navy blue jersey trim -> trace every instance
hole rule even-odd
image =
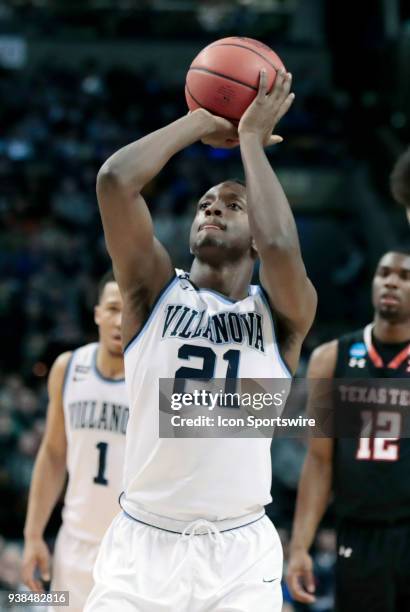
[[[271,305],[269,297],[266,291],[262,285],[259,285],[260,291],[261,296],[270,314],[274,334],[274,338],[276,342],[277,349],[279,358],[283,368],[284,368],[290,378],[294,377],[293,376],[292,372],[289,366],[283,356],[280,347],[278,340],[277,331],[275,322],[275,318],[276,314],[273,309]]]
[[[148,315],[143,323],[140,328],[126,345],[124,349],[124,355],[134,343],[142,334],[148,326],[161,299],[164,295],[171,287],[174,282],[180,278],[174,273],[174,274],[164,286],[158,294],[150,309]]]
[[[136,522],[143,524],[152,528],[171,533],[179,535],[182,535],[183,532],[170,530],[147,523],[141,520],[134,517],[128,513],[123,509],[122,510],[125,516]],[[248,526],[257,522],[266,516],[265,513],[256,519],[247,523],[231,528],[223,530],[220,530],[220,533],[224,533],[242,528]],[[206,533],[195,533],[194,536],[209,535]]]
[[[99,344],[97,344],[93,353],[92,360],[93,370],[97,377],[105,382],[110,383],[124,383],[125,379],[124,377],[119,379],[114,379],[109,377],[105,377],[98,368],[97,363],[97,354],[99,346]]]

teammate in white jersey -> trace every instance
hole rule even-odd
[[[107,528],[119,510],[118,497],[121,491],[126,429],[129,413],[124,380],[124,368],[120,332],[122,312],[122,297],[111,272],[101,279],[98,303],[95,308],[95,321],[99,329],[99,342],[83,346],[73,352],[64,353],[58,357],[51,370],[48,383],[49,397],[46,430],[34,467],[24,534],[25,542],[23,565],[23,581],[35,592],[43,589],[42,581],[50,581],[50,558],[43,534],[51,513],[61,493],[68,471],[68,483],[64,501],[62,525],[57,537],[52,567],[51,589],[69,591],[70,603],[68,611],[81,611],[92,587],[92,570],[100,542]]]
[[[273,128],[292,104],[291,75],[280,72],[272,92],[267,94],[266,73],[261,73],[258,97],[246,111],[237,130],[229,122],[200,109],[118,151],[103,166],[97,178],[97,192],[107,244],[124,301],[123,332],[126,382],[130,404],[124,475],[123,513],[117,516],[104,537],[94,569],[95,584],[85,607],[86,612],[136,611],[140,612],[279,611],[281,607],[282,550],[277,532],[264,514],[264,505],[270,501],[270,439],[172,439],[158,438],[158,379],[163,378],[226,378],[247,377],[270,378],[288,377],[296,369],[303,340],[313,320],[316,304],[316,292],[308,279],[300,252],[296,226],[287,200],[264,152],[264,146],[279,139],[271,136]],[[214,147],[240,146],[247,186],[231,180],[212,187],[199,201],[190,236],[190,248],[195,258],[189,276],[177,276],[165,248],[154,237],[151,216],[140,191],[178,151],[201,139]],[[260,258],[261,287],[249,287],[256,257]]]

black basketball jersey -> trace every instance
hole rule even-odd
[[[364,414],[362,399],[358,396],[352,407],[353,411],[366,427],[363,431],[367,437],[346,438],[340,437],[335,439],[334,459],[333,463],[334,475],[335,509],[338,518],[359,521],[381,521],[392,522],[410,518],[410,439],[400,436],[405,426],[407,435],[410,409],[410,343],[393,344],[383,344],[373,337],[371,324],[364,329],[345,335],[339,339],[335,379],[367,379],[365,386],[378,404],[376,412]]]

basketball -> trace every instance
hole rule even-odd
[[[185,94],[188,106],[191,111],[200,108],[204,108],[212,113],[237,123],[246,109],[256,96],[258,89],[260,70],[265,69],[267,73],[269,92],[274,83],[277,71],[284,66],[278,55],[266,45],[254,39],[243,37],[228,37],[216,41],[204,48],[195,58],[191,64],[186,77]]]

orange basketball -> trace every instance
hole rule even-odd
[[[281,60],[275,52],[264,44],[254,39],[243,37],[228,37],[216,41],[205,48],[196,56],[191,65],[186,77],[185,94],[189,109],[194,110],[201,107],[217,115],[237,123],[244,112],[255,97],[258,89],[260,70],[265,69],[267,73],[269,91],[275,80],[277,71],[284,66]]]

